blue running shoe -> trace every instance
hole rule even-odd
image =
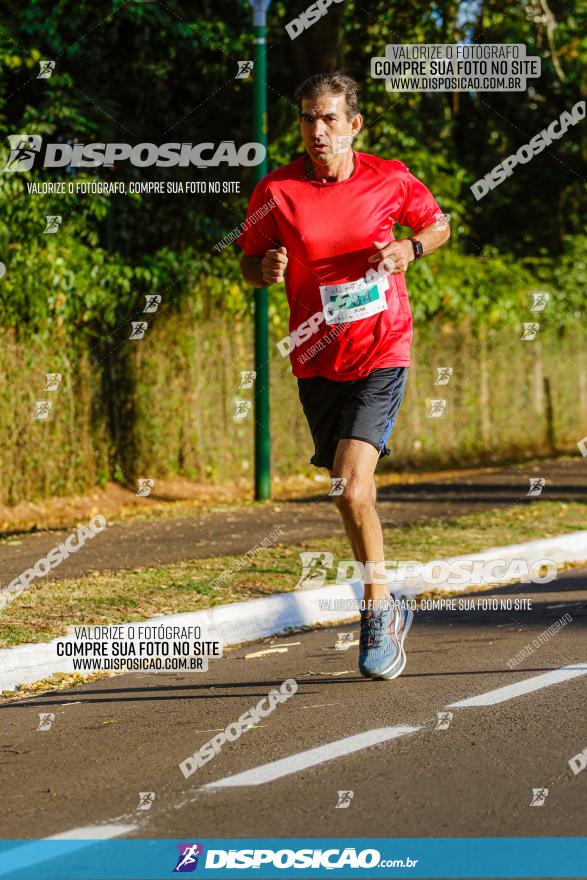
[[[401,614],[394,614],[394,607],[391,603],[388,609],[366,609],[361,611],[359,661],[359,671],[363,676],[371,678],[392,679],[400,674],[405,664],[405,654],[400,643],[400,637],[396,631],[396,621]],[[405,638],[405,626],[401,632]]]
[[[404,647],[405,640],[413,621],[413,612],[411,608],[408,608],[404,602],[401,606],[396,606],[395,622],[396,626],[396,634],[403,659],[403,662],[400,671],[401,672],[405,666],[406,662],[406,657]]]

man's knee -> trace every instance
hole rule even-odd
[[[355,514],[370,508],[373,508],[375,504],[375,493],[372,483],[362,484],[355,480],[348,480],[343,492],[339,495],[335,496],[335,502],[339,510],[343,513]]]

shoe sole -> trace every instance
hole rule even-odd
[[[370,678],[374,680],[391,680],[399,676],[405,667],[406,661],[406,656],[402,649],[400,651],[399,658],[401,664],[397,667],[398,659],[395,660],[388,669],[380,673],[371,675]]]
[[[387,669],[380,673],[367,676],[375,680],[391,680],[399,676],[405,667],[407,660],[404,648],[404,642],[413,621],[413,612],[410,608],[406,608],[404,626],[401,635],[398,639],[400,650],[399,655]],[[401,664],[395,668],[398,663],[398,658]]]

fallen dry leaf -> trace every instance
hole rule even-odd
[[[260,657],[271,654],[282,653],[286,653],[289,649],[286,647],[274,647],[255,652],[250,653],[245,655],[244,659],[251,659]]]

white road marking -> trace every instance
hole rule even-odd
[[[577,663],[536,676],[469,698],[447,705],[446,708],[458,708],[494,705],[537,690],[583,675],[587,674],[587,663]]]
[[[203,786],[202,790],[263,784],[336,758],[359,751],[389,740],[418,731],[421,727],[398,726],[374,729],[295,754],[221,779]]]
[[[106,824],[102,825],[92,825],[75,828],[69,831],[45,838],[45,840],[103,840],[117,837],[134,830],[138,827],[136,824]]]
[[[231,787],[259,785],[342,756],[421,730],[422,726],[400,726],[381,728],[361,733],[232,775],[203,786],[199,791]],[[486,693],[450,704],[445,708],[494,705],[537,690],[587,674],[587,663],[576,663],[493,690]],[[71,841],[71,851],[91,845],[92,841],[117,837],[138,829],[138,824],[112,823],[81,827],[44,839]],[[47,860],[38,857],[35,844],[25,844],[3,852],[3,862],[0,868],[0,877]]]
[[[336,758],[406,734],[418,731],[421,727],[404,727],[382,728],[365,732],[268,763],[246,771],[229,776],[203,786],[201,790],[206,790],[230,787],[260,785]],[[577,663],[555,670],[463,700],[450,704],[445,708],[458,708],[493,705],[582,675],[587,674],[587,663]]]
[[[59,840],[71,842],[67,849],[68,854],[92,845],[94,841],[108,839],[121,836],[139,827],[135,824],[112,824],[94,825],[76,828],[66,832],[48,837],[42,840]],[[40,841],[35,841],[3,851],[0,869],[0,876],[8,875],[47,861],[49,857],[45,855],[40,855],[38,845]]]

